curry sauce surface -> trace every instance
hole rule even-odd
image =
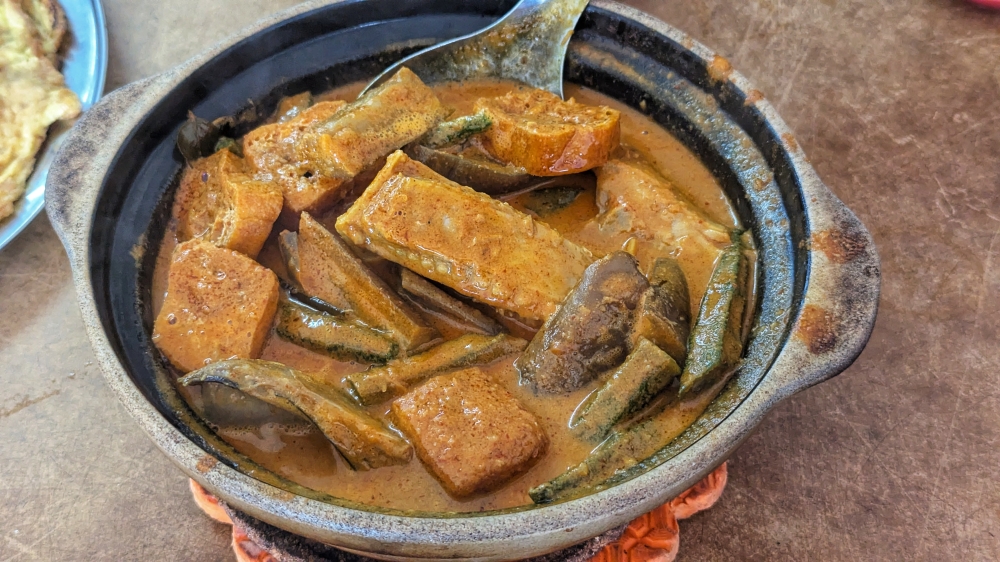
[[[305,424],[290,426],[270,422],[256,427],[218,427],[219,436],[264,467],[292,481],[339,498],[383,508],[424,512],[485,511],[531,504],[527,489],[550,480],[583,460],[594,447],[575,439],[568,430],[568,421],[579,404],[599,384],[598,380],[566,396],[537,396],[526,387],[520,386],[512,355],[483,368],[486,372],[515,396],[537,419],[550,440],[547,452],[531,469],[490,493],[459,500],[450,496],[415,455],[408,464],[365,471],[352,471],[321,432]],[[566,84],[566,95],[588,105],[605,105],[621,111],[621,142],[639,151],[703,213],[725,227],[739,228],[735,213],[715,178],[685,146],[643,114],[608,97],[575,85]],[[333,386],[346,390],[345,375],[367,369],[367,364],[338,361],[294,345],[275,336],[273,330],[260,359],[276,361],[313,374]],[[588,246],[579,234],[584,224],[598,214],[593,187],[581,193],[571,204],[541,219],[569,239]],[[515,86],[508,83],[483,82],[445,85],[434,88],[443,104],[461,114],[468,114],[477,98],[503,95]],[[158,314],[163,302],[171,253],[176,245],[176,233],[169,229],[158,254],[152,285],[153,313]],[[276,270],[283,269],[275,235],[283,229],[278,223],[257,259],[261,264]],[[675,422],[678,432],[695,420],[709,404],[710,400],[692,400],[689,407],[679,409]],[[365,84],[357,82],[317,96],[316,100],[353,99]],[[177,387],[198,412],[201,390],[196,387]],[[368,413],[388,422],[389,402],[367,408]],[[691,286],[692,312],[696,311],[705,287]],[[453,328],[429,320],[447,339],[459,335]],[[321,218],[321,222],[331,227],[341,206]],[[694,264],[710,273],[715,263]],[[510,204],[524,211],[515,198]]]

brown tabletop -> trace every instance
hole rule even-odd
[[[1000,374],[1000,14],[973,8],[959,0],[750,0],[628,0],[720,52],[764,92],[793,130],[820,175],[872,231],[882,259],[883,295],[877,326],[866,351],[846,373],[780,403],[729,461],[729,488],[714,509],[681,523],[680,560],[1000,560]],[[64,251],[44,214],[0,254],[0,562],[38,560],[232,560],[228,529],[209,520],[190,501],[185,478],[146,438],[105,387],[84,332]],[[104,0],[110,33],[109,89],[164,70],[267,14],[295,3],[290,0]]]

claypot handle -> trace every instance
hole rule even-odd
[[[155,102],[159,93],[158,83],[167,79],[166,75],[158,75],[123,86],[106,95],[83,115],[69,131],[50,168],[45,187],[46,213],[73,263],[87,251],[96,202],[106,175],[120,147]]]
[[[776,401],[833,377],[849,367],[864,349],[874,327],[880,294],[880,261],[871,235],[861,222],[819,179],[810,167],[805,167],[802,182],[808,202],[806,209],[810,235],[808,239],[808,273],[806,290],[786,344],[756,391],[766,392],[769,399]]]

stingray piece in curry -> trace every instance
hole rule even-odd
[[[614,158],[596,170],[597,178],[596,200],[600,213],[581,228],[581,236],[596,243],[597,249],[606,252],[619,248],[631,238],[636,241],[635,254],[646,272],[658,257],[669,256],[677,260],[690,284],[702,289],[707,283],[712,268],[705,268],[703,264],[713,264],[731,242],[731,230],[703,214],[639,153],[629,149],[622,157]],[[701,289],[693,295],[700,297]]]
[[[348,90],[318,95],[306,92],[281,101],[274,119],[239,138],[197,142],[175,197],[170,228],[155,271],[154,341],[178,376],[180,392],[230,444],[272,472],[336,497],[380,507],[437,512],[500,509],[576,497],[628,477],[694,422],[738,368],[753,298],[753,250],[716,183],[676,185],[671,172],[695,162],[673,138],[638,112],[582,89],[569,100],[506,82],[425,85],[406,69],[354,103]]]

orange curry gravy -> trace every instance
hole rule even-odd
[[[548,452],[525,473],[487,494],[460,500],[451,497],[415,456],[408,464],[355,472],[346,464],[323,434],[307,425],[286,426],[274,423],[242,428],[218,427],[218,434],[235,448],[266,468],[304,486],[347,500],[385,508],[427,512],[476,511],[493,510],[531,504],[527,490],[555,477],[585,458],[594,446],[575,439],[568,430],[568,422],[577,405],[599,384],[598,380],[567,396],[537,396],[519,384],[512,355],[484,368],[536,416],[549,439]],[[643,114],[613,99],[575,85],[566,84],[566,96],[590,105],[606,105],[621,111],[621,141],[639,151],[691,201],[710,218],[727,227],[738,228],[735,213],[714,177],[689,149]],[[368,368],[364,363],[341,362],[294,345],[271,334],[261,356],[316,375],[333,385],[345,390],[344,376]],[[593,187],[579,195],[572,204],[540,220],[544,221],[568,238],[586,246],[588,241],[577,236],[584,223],[598,214]],[[443,103],[460,114],[468,114],[477,97],[504,95],[513,85],[489,82],[440,85],[434,89]],[[154,313],[158,315],[166,289],[170,255],[177,242],[175,232],[169,230],[159,251],[152,286]],[[712,398],[693,398],[677,409],[677,435],[700,415]],[[283,268],[274,235],[283,228],[276,224],[272,235],[258,257],[258,262],[277,271]],[[355,99],[363,84],[358,82],[318,96],[316,100]],[[201,387],[178,387],[197,412],[201,410]],[[388,421],[389,402],[368,408],[368,413]],[[690,286],[693,313],[697,311],[705,286]],[[460,335],[438,320],[427,320],[448,338]],[[331,230],[336,217],[334,211],[320,219]],[[709,274],[714,263],[699,264]],[[516,197],[508,202],[523,211]]]

